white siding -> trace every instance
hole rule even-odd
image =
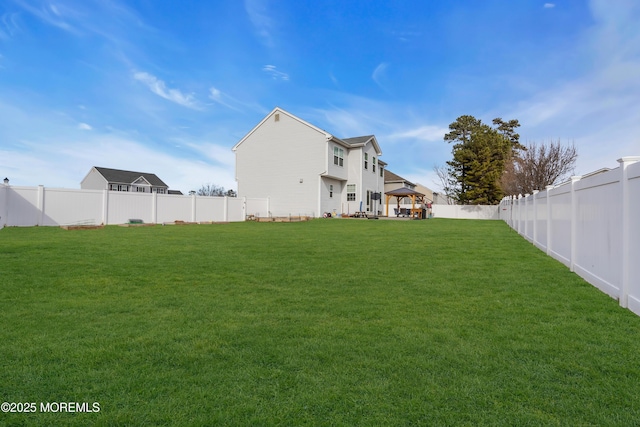
[[[236,176],[238,183],[238,196],[252,198],[270,198],[271,216],[303,215],[319,216],[319,176],[327,170],[328,156],[326,136],[315,129],[283,113],[279,113],[279,121],[275,121],[274,114],[270,115],[259,127],[240,144],[236,148]],[[260,215],[268,216],[266,212]]]
[[[363,167],[362,172],[362,197],[364,210],[373,213],[377,205],[377,210],[382,212],[383,210],[378,200],[377,204],[373,200],[370,204],[371,208],[365,207],[367,200],[367,191],[374,193],[383,191],[383,178],[380,178],[377,167],[375,172],[373,172],[373,157],[376,157],[376,163],[378,158],[376,151],[371,142],[369,142],[363,147],[361,161]],[[368,168],[364,170],[364,153],[368,154]]]
[[[340,181],[329,178],[323,178],[321,182],[321,190],[322,210],[321,214],[328,212],[332,214],[341,214],[343,208],[342,199],[343,185],[344,181]],[[331,186],[333,186],[333,197],[331,197]]]
[[[348,170],[349,161],[348,152],[349,150],[345,147],[333,142],[327,143],[327,157],[328,161],[327,170],[327,175],[331,176],[331,177],[343,180],[347,180],[348,176]],[[334,164],[334,148],[337,147],[340,151],[340,148],[343,152],[343,164],[342,166]]]
[[[107,189],[108,184],[105,178],[94,168],[92,168],[85,178],[81,181],[81,189],[87,189],[100,190]]]

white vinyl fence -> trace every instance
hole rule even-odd
[[[432,209],[434,217],[438,218],[457,219],[473,219],[496,220],[501,220],[499,207],[495,205],[446,205],[434,204]]]
[[[35,187],[0,186],[0,229],[4,226],[55,226],[66,225],[123,224],[132,219],[139,219],[146,223],[165,223],[177,221],[192,222],[225,222],[244,221],[247,215],[256,213],[269,211],[269,200],[228,197],[211,197],[122,192],[102,190],[88,190]]]
[[[557,186],[550,186],[545,190],[530,195],[505,198],[500,205],[500,217],[519,233],[549,255],[562,262],[588,282],[619,301],[620,305],[640,315],[640,157],[626,157],[619,160],[620,167],[580,177],[572,177],[570,182]]]

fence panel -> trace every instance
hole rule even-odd
[[[176,195],[166,195],[158,194],[156,202],[156,223],[167,223],[177,221],[183,221],[188,222],[192,221],[192,212],[193,196]]]
[[[246,208],[246,204],[245,200],[236,198],[228,198],[228,216],[227,221],[232,222],[237,222],[245,220],[246,212],[245,213]]]
[[[622,226],[620,169],[616,168],[608,172],[575,182],[575,189],[574,202],[577,207],[574,227],[575,231],[575,238],[573,259],[574,271],[607,294],[615,297],[619,295],[621,281],[622,239]]]
[[[542,250],[546,251],[547,247],[547,235],[546,231],[547,221],[547,192],[541,192],[534,194],[535,200],[535,212],[534,233],[533,235],[535,244]]]
[[[549,187],[543,192],[524,198],[507,197],[501,203],[501,218],[526,238],[533,236],[533,243],[540,248],[546,247],[546,253],[562,262],[587,281],[612,297],[618,299],[621,305],[640,315],[640,233],[640,160],[640,156],[619,159],[620,167],[610,170],[601,171],[582,177],[572,177],[571,182],[555,187]],[[533,235],[530,232],[530,208],[533,204],[535,218]]]
[[[269,198],[247,198],[245,205],[245,215],[253,215],[256,217],[267,217],[269,214]]]
[[[229,198],[221,196],[219,197],[196,197],[196,204],[195,221],[200,222],[215,222],[226,221],[226,202]]]
[[[125,224],[131,219],[140,219],[146,223],[153,223],[153,194],[147,193],[117,192],[109,192],[108,207],[108,224]]]
[[[564,185],[552,190],[548,203],[551,203],[549,221],[551,229],[551,241],[549,245],[548,253],[552,256],[566,265],[570,267],[571,257],[571,213],[572,209],[571,196],[571,185]]]
[[[634,312],[640,315],[640,220],[637,219],[640,217],[640,161],[628,166],[627,185],[627,194],[622,196],[627,198],[628,202],[627,211],[627,218],[628,226],[627,230],[623,230],[627,243],[627,247],[623,249],[623,256],[626,256],[626,264],[628,268],[628,275],[626,279],[629,286],[628,293],[629,291],[628,306]]]
[[[434,217],[440,218],[459,219],[483,219],[500,220],[500,213],[499,206],[495,205],[488,206],[474,205],[433,205],[432,209]]]
[[[0,186],[0,230],[4,227],[7,219],[8,213],[7,194],[8,196],[9,187],[4,185]]]
[[[9,186],[6,201],[10,208],[7,214],[6,226],[30,226],[40,224],[41,216],[38,194],[38,187],[17,187]]]
[[[61,225],[84,224],[101,224],[103,220],[102,202],[104,196],[104,192],[99,190],[86,190],[51,188],[47,188],[41,187],[43,192],[44,204],[44,209],[41,225]]]

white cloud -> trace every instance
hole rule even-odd
[[[188,108],[197,109],[201,109],[193,94],[183,94],[180,90],[167,88],[165,82],[150,74],[145,72],[135,72],[133,75],[134,79],[138,80],[147,86],[152,92],[161,97],[168,100]]]
[[[5,13],[0,20],[0,40],[7,40],[11,37],[15,36],[20,30],[18,19],[19,16],[18,13]]]
[[[276,80],[289,81],[289,75],[286,73],[279,71],[276,66],[272,65],[266,65],[261,69],[264,71],[272,77],[272,79]]]
[[[553,86],[542,88],[532,98],[522,100],[511,116],[519,119],[523,126],[520,134],[535,142],[546,142],[560,139],[563,143],[575,142],[579,154],[576,173],[583,174],[605,167],[616,167],[616,158],[640,154],[640,111],[637,106],[640,98],[640,81],[637,77],[640,73],[640,29],[636,24],[640,19],[640,8],[636,2],[622,1],[612,7],[610,2],[603,0],[593,0],[590,4],[595,24],[587,34],[583,43],[586,47],[584,55],[587,62],[595,64],[593,68],[585,68],[583,74],[569,81],[562,82]]]
[[[261,41],[268,47],[273,47],[274,43],[272,34],[275,27],[274,20],[266,13],[269,6],[264,0],[245,0],[245,10]]]
[[[423,125],[418,127],[401,131],[387,136],[392,139],[410,139],[426,141],[442,141],[445,134],[449,132],[448,128],[431,125]]]
[[[241,111],[236,105],[240,103],[233,98],[223,93],[218,89],[212,86],[209,91],[209,98],[220,105],[226,107],[235,111]]]
[[[48,187],[79,188],[80,182],[92,166],[100,166],[155,173],[173,189],[179,189],[186,193],[190,190],[197,190],[203,183],[211,182],[229,189],[236,188],[234,176],[234,159],[229,146],[220,146],[194,138],[184,137],[177,148],[166,143],[167,138],[157,138],[156,144],[146,145],[150,135],[141,134],[135,131],[121,131],[108,126],[102,126],[89,132],[80,128],[77,122],[67,115],[35,108],[23,109],[14,105],[4,103],[0,99],[0,116],[3,124],[0,131],[0,168],[0,173],[10,178],[12,183],[17,186],[43,185]]]
[[[88,124],[84,123],[79,123],[78,125],[78,129],[83,130],[90,130],[94,129]]]
[[[386,91],[386,87],[382,84],[382,80],[386,78],[386,71],[389,65],[390,64],[382,62],[378,65],[373,72],[371,77],[374,82],[381,88]]]
[[[546,8],[554,8],[556,5],[553,3],[545,3],[543,7]]]
[[[46,24],[53,26],[75,35],[80,35],[83,33],[77,28],[64,19],[65,17],[55,5],[49,5],[49,7],[35,7],[28,2],[25,2],[21,0],[15,0],[13,1],[29,13],[36,17]],[[76,13],[69,8],[65,8],[65,12],[69,15],[76,15]]]

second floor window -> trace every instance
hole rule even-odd
[[[336,165],[343,166],[344,156],[344,150],[343,149],[338,147],[334,147],[334,164]]]
[[[372,172],[375,173],[376,169],[376,158],[374,157],[372,157]]]
[[[365,170],[368,169],[368,153],[365,153],[364,156],[364,168]]]

